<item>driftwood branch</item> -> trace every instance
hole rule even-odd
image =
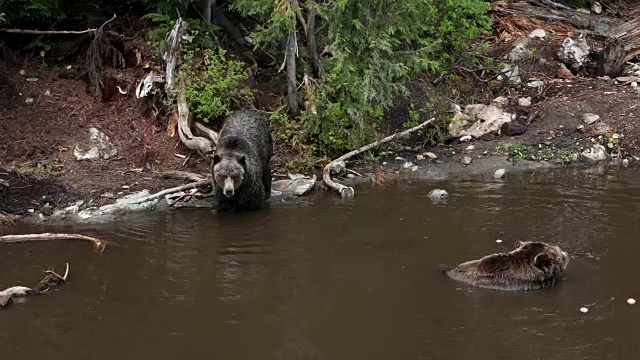
[[[199,186],[211,184],[211,179],[205,179],[176,187],[164,190],[133,202],[131,204],[139,204],[157,199],[163,196],[174,193],[189,189],[198,187]]]
[[[40,35],[75,35],[91,33],[95,33],[98,29],[94,28],[78,31],[71,31],[41,30],[19,29],[0,28],[0,32],[11,33],[27,34]]]
[[[178,132],[181,142],[188,148],[195,151],[204,159],[208,159],[214,151],[217,138],[217,133],[204,127],[200,129],[206,133],[211,139],[195,136],[190,129],[192,125],[185,93],[186,85],[184,77],[180,77],[178,82],[177,95],[178,125]],[[165,83],[165,89],[168,94],[174,92],[174,84],[178,71],[181,54],[181,40],[185,35],[187,28],[187,23],[179,18],[167,37],[168,48],[164,56],[166,64]]]
[[[9,235],[0,236],[0,243],[12,243],[32,241],[68,240],[86,240],[92,242],[96,250],[103,252],[106,246],[106,243],[94,237],[79,234],[57,233],[41,233],[39,234],[31,234]]]
[[[169,170],[161,173],[159,175],[164,178],[169,178],[181,180],[185,180],[195,182],[206,180],[204,176],[194,173],[183,171],[173,170]]]
[[[354,189],[335,182],[331,179],[330,170],[334,163],[345,160],[351,157],[364,152],[400,137],[410,134],[426,126],[436,119],[432,118],[412,128],[389,136],[343,155],[327,164],[323,170],[323,182],[329,187],[335,190],[340,194],[342,198],[353,198],[355,194]]]
[[[46,276],[33,288],[21,286],[14,286],[6,289],[0,292],[0,308],[5,308],[15,297],[23,297],[43,294],[56,287],[60,286],[66,282],[69,272],[69,264],[66,262],[66,269],[63,277],[52,270],[45,271]]]

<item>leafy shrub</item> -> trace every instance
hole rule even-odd
[[[229,115],[232,111],[234,101],[238,105],[249,103],[253,100],[253,95],[246,83],[251,73],[243,62],[229,59],[223,49],[205,49],[200,57],[195,57],[195,51],[186,51],[182,67],[182,73],[186,78],[186,97],[191,110],[199,120],[207,123],[216,118]]]

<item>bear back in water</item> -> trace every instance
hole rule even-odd
[[[258,111],[238,111],[231,114],[225,121],[220,132],[218,145],[213,157],[212,168],[214,208],[218,210],[228,210],[235,211],[256,210],[262,208],[271,195],[271,173],[270,162],[273,151],[272,138],[268,122]]]
[[[569,255],[558,246],[540,242],[525,242],[517,241],[515,250],[507,253],[492,254],[477,260],[468,261],[449,269],[442,269],[442,272],[452,279],[474,286],[498,290],[506,290],[523,291],[547,288],[556,284],[560,279],[569,262]]]

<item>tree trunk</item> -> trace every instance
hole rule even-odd
[[[299,115],[299,111],[297,91],[296,68],[296,60],[297,46],[295,34],[290,34],[287,39],[286,54],[286,68],[287,82],[288,102],[289,112],[292,117],[296,117]]]
[[[315,33],[315,27],[316,11],[313,6],[314,2],[313,1],[309,1],[307,20],[308,31],[307,36],[308,50],[310,55],[313,74],[317,78],[321,78],[321,72],[317,47]]]
[[[203,10],[204,18],[207,24],[211,24],[212,18],[211,16],[212,12],[212,7],[215,6],[216,0],[205,0],[204,3],[204,8]]]

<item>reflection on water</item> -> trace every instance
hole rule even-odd
[[[635,359],[639,358],[640,307],[626,305],[627,297],[640,297],[636,264],[640,248],[637,238],[640,185],[639,174],[629,169],[621,175],[593,175],[568,170],[545,174],[510,176],[505,183],[418,183],[390,188],[359,188],[355,201],[343,202],[328,194],[318,194],[300,201],[274,202],[268,210],[250,213],[213,215],[207,210],[185,210],[138,215],[118,223],[99,225],[69,225],[58,230],[88,233],[116,243],[100,255],[81,242],[2,244],[0,285],[31,285],[49,267],[62,268],[67,261],[71,264],[70,280],[63,290],[17,304],[0,314],[0,339],[3,358],[92,359],[174,358],[287,359]],[[468,288],[441,276],[436,269],[439,264],[453,264],[511,248],[518,239],[536,239],[557,243],[573,255],[564,281],[552,289],[529,293],[512,293]],[[436,185],[452,194],[445,204],[432,204],[425,195]],[[590,308],[586,315],[577,311],[582,305]],[[23,228],[24,233],[42,230]]]

